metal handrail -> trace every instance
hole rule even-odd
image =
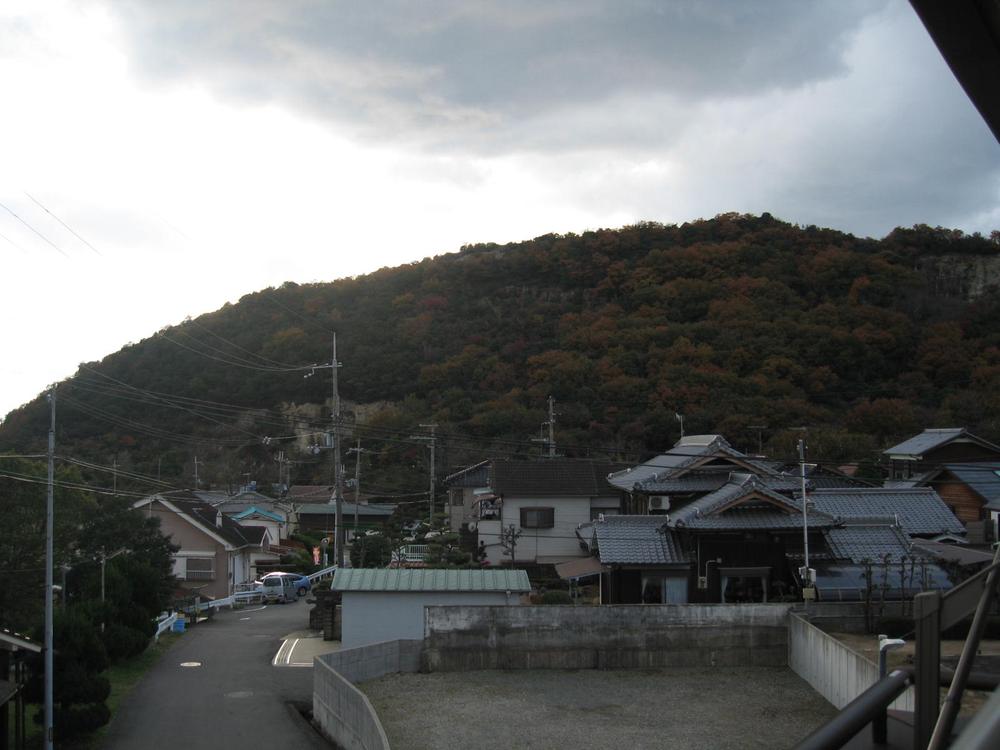
[[[841,747],[865,727],[878,717],[887,707],[913,683],[913,672],[906,668],[899,668],[890,673],[883,679],[873,685],[847,705],[830,721],[817,729],[796,746],[796,750],[831,750]]]

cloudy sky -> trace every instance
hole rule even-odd
[[[1000,227],[1000,148],[967,100],[905,0],[773,0],[757,3],[692,0],[467,0],[339,2],[332,0],[6,0],[0,7],[0,255],[2,262],[0,416],[76,369],[168,325],[284,281],[325,281],[457,250],[463,243],[514,240],[649,220],[680,222],[729,211],[752,212],[879,237],[896,227],[922,223],[986,232]]]

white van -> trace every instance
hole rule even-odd
[[[265,603],[284,603],[297,601],[297,594],[295,581],[291,576],[273,575],[269,575],[262,578],[262,597]]]

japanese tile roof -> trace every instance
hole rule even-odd
[[[732,448],[728,442],[720,435],[701,435],[682,439],[671,449],[646,461],[641,465],[620,471],[608,477],[608,481],[617,488],[627,491],[655,492],[661,490],[649,490],[648,486],[677,477],[706,459],[714,457],[735,460],[752,468],[762,475],[774,476],[779,473],[772,462],[750,457]],[[713,469],[720,469],[717,465]]]
[[[814,489],[869,487],[876,486],[871,482],[850,476],[841,471],[823,465],[806,463],[806,475],[808,487]],[[783,473],[799,481],[800,469],[798,464],[784,464]]]
[[[764,500],[774,510],[774,506],[787,512],[797,514],[801,512],[800,507],[793,499],[772,489],[768,480],[752,475],[734,473],[728,483],[719,489],[691,502],[670,515],[670,526],[689,525],[697,519],[714,514],[746,498],[748,502],[755,498]]]
[[[592,497],[613,495],[614,491],[607,481],[608,474],[622,468],[623,464],[581,459],[546,459],[530,461],[498,459],[490,462],[490,486],[493,491],[506,497],[517,496],[559,496]]]
[[[414,592],[527,592],[532,589],[526,572],[522,570],[453,570],[431,569],[367,569],[361,568],[345,569],[336,570],[332,585],[333,590],[345,592],[390,592],[395,591]]]
[[[803,529],[802,513],[788,513],[773,509],[758,507],[736,507],[718,514],[692,517],[685,520],[683,524],[685,528],[723,531],[728,530],[740,531],[745,530],[772,530]],[[834,519],[822,513],[810,513],[808,520],[810,529],[828,528],[834,526]]]
[[[445,477],[443,481],[444,485],[451,487],[470,487],[474,488],[487,486],[489,481],[489,460],[485,460],[476,464],[462,468]]]
[[[177,510],[206,530],[220,537],[233,547],[256,546],[260,544],[262,538],[253,531],[246,531],[246,528],[260,528],[258,527],[244,527],[215,507],[198,498],[196,494],[188,490],[177,490],[150,496],[140,501],[136,505],[161,499],[173,505]]]
[[[947,533],[964,534],[965,528],[932,488],[861,488],[857,489],[837,489],[815,490],[808,495],[817,510],[834,517],[846,519],[861,517],[884,516],[897,518],[904,532],[909,536]]]
[[[595,522],[594,527],[601,563],[606,564],[627,564],[648,565],[683,564],[689,561],[674,535],[666,526],[666,516],[607,516],[604,521]]]
[[[344,501],[342,514],[353,516],[356,507],[360,516],[370,516],[389,517],[394,511],[396,506],[387,504],[356,504]],[[326,503],[302,504],[297,507],[298,516],[307,515],[336,515],[336,502]]]
[[[1000,511],[1000,463],[963,463],[961,464],[947,464],[944,468],[984,499],[987,508],[991,510]]]
[[[979,445],[993,450],[1000,454],[1000,447],[969,433],[965,428],[939,428],[935,429],[926,429],[921,433],[883,451],[886,456],[908,456],[921,457],[927,452],[959,439],[969,442],[973,442]]]
[[[825,530],[824,534],[833,555],[838,559],[860,563],[867,560],[873,563],[882,563],[888,555],[889,562],[898,562],[904,556],[909,556],[912,546],[900,527],[888,519],[883,519],[879,522],[873,519],[868,522],[859,524],[849,523],[839,527]]]
[[[333,495],[335,488],[333,485],[290,485],[288,492],[288,499],[296,502],[313,500],[326,502]]]

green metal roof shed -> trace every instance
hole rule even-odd
[[[521,570],[359,569],[341,569],[336,572],[331,588],[342,593],[342,648],[346,649],[373,643],[401,640],[422,640],[426,633],[426,607],[449,607],[460,620],[469,607],[496,606],[516,606],[531,588],[526,572]]]
[[[395,591],[418,592],[529,592],[531,588],[527,573],[522,570],[452,570],[430,569],[339,569],[335,575],[331,588],[343,592],[391,592]]]

